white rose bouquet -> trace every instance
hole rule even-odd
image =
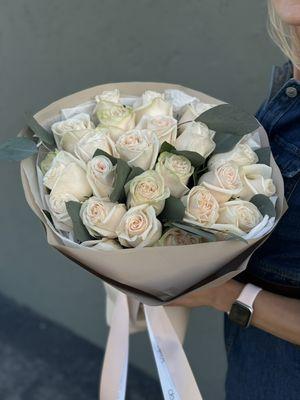
[[[269,200],[277,193],[272,177],[272,167],[259,161],[259,154],[255,150],[261,145],[257,139],[247,140],[248,130],[231,133],[230,139],[220,133],[214,117],[222,118],[224,130],[229,105],[221,105],[213,108],[204,105],[203,109],[194,101],[176,110],[182,112],[181,123],[177,121],[172,112],[172,101],[167,101],[164,94],[147,90],[130,107],[123,104],[118,89],[101,93],[97,96],[95,109],[92,114],[80,113],[65,120],[54,123],[51,127],[55,140],[63,150],[57,151],[44,173],[43,183],[49,192],[46,196],[49,211],[53,218],[54,226],[62,232],[68,232],[76,243],[113,238],[124,248],[154,246],[165,242],[160,237],[169,237],[168,230],[180,230],[183,237],[193,231],[194,237],[202,241],[213,240],[222,240],[226,237],[242,240],[263,221],[267,209],[269,213],[265,223],[271,225],[270,221],[275,215],[274,200]],[[141,229],[139,222],[146,230],[132,239],[134,223]],[[256,123],[252,117],[246,116],[244,125]],[[219,150],[229,143],[230,148],[224,152]],[[70,209],[75,207],[80,210],[78,216]],[[195,120],[186,120],[188,111]],[[157,217],[154,224],[151,216],[154,211]],[[99,121],[96,127],[92,121]]]
[[[179,349],[179,360],[188,368],[182,351],[162,308],[149,306],[164,304],[187,292],[224,282],[243,270],[250,256],[272,231],[285,210],[282,177],[272,156],[266,134],[256,119],[241,110],[195,91],[169,84],[141,83],[105,85],[89,89],[57,102],[27,120],[28,127],[17,137],[0,146],[0,159],[23,160],[21,166],[22,180],[27,202],[44,224],[49,243],[61,252],[118,290],[114,315],[110,321],[112,331],[104,371],[114,368],[114,374],[104,373],[100,399],[123,398],[117,395],[126,360],[128,324],[137,321],[139,306],[142,302],[151,341],[158,366],[162,354],[166,362],[158,367],[160,375],[173,361],[168,349],[168,336]],[[172,389],[177,398],[182,398],[183,387],[173,372],[177,369],[171,368],[166,372],[172,375]],[[118,360],[112,358],[111,346],[124,349]],[[186,387],[195,387],[188,372],[184,379]],[[195,388],[189,399],[200,399]],[[117,377],[113,385],[106,384],[113,376]],[[178,332],[184,332],[183,324],[179,324]]]

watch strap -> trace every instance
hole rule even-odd
[[[252,284],[246,284],[236,301],[237,301],[246,305],[252,308],[253,308],[253,304],[258,294],[262,289]]]

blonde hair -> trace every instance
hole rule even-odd
[[[270,35],[273,40],[279,47],[282,51],[292,62],[297,68],[300,68],[300,59],[299,38],[296,31],[295,27],[288,24],[283,21],[280,17],[276,11],[274,6],[272,0],[268,0],[268,14],[269,12],[268,30]]]

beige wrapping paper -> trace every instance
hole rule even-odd
[[[73,245],[65,245],[57,232],[42,210],[42,204],[37,181],[35,157],[22,161],[21,166],[22,181],[26,198],[28,203],[45,227],[48,243],[60,252],[106,282],[106,289],[108,294],[107,307],[107,319],[109,324],[116,300],[115,293],[116,289],[127,295],[129,311],[130,332],[134,332],[145,328],[145,319],[141,303],[149,306],[162,305],[188,292],[222,284],[244,270],[252,253],[267,237],[251,240],[246,243],[239,241],[225,241],[204,243],[186,246],[157,247],[125,249],[113,251],[108,251]],[[100,85],[74,94],[54,102],[39,112],[34,116],[40,124],[47,125],[47,121],[57,117],[61,109],[73,107],[90,100],[105,90],[119,89],[123,98],[127,95],[135,95],[139,96],[146,90],[163,91],[167,89],[177,89],[197,98],[205,103],[218,104],[222,102],[195,90],[173,84],[136,82]],[[167,312],[181,342],[184,337],[188,319],[188,311],[179,307],[172,309],[166,307]],[[273,179],[277,188],[278,199],[276,204],[277,222],[285,210],[284,191],[282,176],[273,158],[271,156],[271,166],[273,170]],[[262,126],[259,130],[262,147],[268,146],[267,136]],[[29,130],[25,129],[20,133],[25,136],[32,135]],[[187,373],[188,378],[185,384],[195,385]],[[182,363],[187,363],[179,350]],[[160,331],[157,325],[154,330]],[[201,398],[195,394],[195,399]],[[222,255],[218,259],[215,255]],[[166,324],[171,333],[171,328]]]

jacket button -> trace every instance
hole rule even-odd
[[[295,98],[297,96],[298,92],[296,88],[294,87],[287,87],[285,92],[287,96],[291,98]]]

